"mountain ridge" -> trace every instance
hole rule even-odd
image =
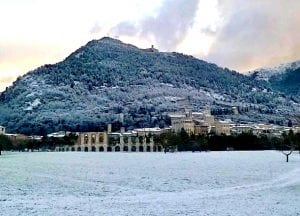
[[[294,100],[300,101],[300,61],[294,61],[296,62],[292,62],[278,65],[279,66],[258,69],[254,71],[250,74],[254,79],[259,80],[263,80],[269,83],[272,88],[285,94],[293,97],[293,101]]]
[[[295,70],[299,68],[300,68],[300,60],[296,61],[286,63],[282,63],[278,65],[269,67],[264,67],[253,70],[248,72],[248,75],[253,76],[257,79],[268,81],[270,77],[277,75],[283,74],[289,70]]]
[[[119,40],[106,38],[89,42],[72,53],[62,61],[55,64],[42,66],[21,77],[0,96],[0,124],[7,126],[8,130],[12,132],[42,134],[59,130],[98,130],[100,126],[112,122],[121,121],[125,127],[162,126],[168,124],[163,113],[177,111],[187,105],[197,112],[209,107],[221,117],[230,117],[238,121],[268,121],[271,117],[274,121],[282,122],[291,117],[298,108],[298,104],[293,103],[279,92],[273,91],[267,83],[238,73],[198,59],[192,56],[171,52],[153,52],[148,49],[142,49],[130,44],[126,44]],[[231,106],[238,106],[240,115],[236,116],[231,113]],[[181,104],[185,100],[185,105]]]

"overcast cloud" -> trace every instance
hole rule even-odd
[[[204,58],[221,65],[243,71],[264,66],[276,65],[282,63],[300,59],[300,7],[300,1],[296,0],[253,0],[249,1],[241,0],[219,0],[219,9],[223,18],[223,22],[217,32],[216,37],[208,55]]]
[[[120,35],[135,36],[139,37],[152,39],[156,46],[163,50],[176,50],[177,45],[184,39],[189,29],[192,28],[198,7],[199,0],[175,0],[166,0],[163,4],[156,15],[145,18],[137,22],[123,22],[119,24],[111,29],[111,34],[116,35]]]
[[[300,59],[300,0],[142,0],[129,0],[125,1],[117,0],[53,0],[35,1],[1,0],[0,8],[0,91],[14,79],[40,65],[61,61],[73,51],[93,39],[99,39],[104,36],[116,37],[125,42],[144,48],[148,47],[152,44],[161,51],[178,51],[242,72],[265,66],[271,66]]]

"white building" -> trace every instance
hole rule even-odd
[[[210,130],[211,126],[213,126],[215,122],[214,117],[207,112],[201,113],[203,112],[185,112],[183,113],[175,113],[169,114],[170,119],[171,117],[171,122],[172,130],[177,133],[181,131],[183,129],[189,134],[199,134],[208,133]]]
[[[187,112],[185,113],[173,114],[169,114],[169,116],[171,119],[172,130],[177,133],[178,133],[183,129],[189,134],[194,134],[194,125],[195,125],[193,120],[192,113],[191,112]]]
[[[253,132],[253,127],[254,129],[253,125],[247,124],[237,124],[231,127],[231,134],[238,135],[236,134],[248,133]]]
[[[294,127],[293,128],[294,133],[300,133],[300,127],[296,127],[298,126]]]
[[[64,131],[61,131],[53,133],[47,135],[47,137],[62,138],[70,134],[72,132]]]
[[[216,121],[215,124],[215,133],[218,135],[231,135],[231,130],[232,124],[231,120],[223,120],[225,121],[219,120],[221,121]]]

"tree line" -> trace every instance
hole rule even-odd
[[[300,150],[300,133],[295,133],[291,130],[287,133],[283,133],[281,137],[264,135],[257,136],[250,132],[248,133],[243,133],[236,135],[220,135],[214,134],[200,135],[188,134],[183,128],[179,133],[169,132],[154,136],[154,143],[161,145],[166,149],[176,149],[179,151],[217,151],[240,150],[277,150],[281,151]],[[13,140],[4,135],[0,135],[0,156],[2,151],[18,151],[53,150],[58,146],[69,145],[74,145],[78,137],[73,132],[67,136],[61,138],[44,136],[41,140],[28,139],[24,140]]]
[[[179,151],[216,151],[239,150],[281,150],[279,151],[288,150],[300,150],[300,133],[295,133],[291,130],[287,133],[283,133],[281,137],[264,135],[256,136],[251,132],[247,133],[243,133],[236,135],[220,135],[214,134],[200,135],[188,134],[183,128],[180,133],[169,132],[155,137],[155,142],[161,144],[164,148],[169,149],[176,149]]]
[[[70,145],[74,145],[78,138],[76,134],[72,133],[68,135],[60,138],[56,137],[51,137],[43,136],[42,140],[29,139],[15,140],[8,137],[4,135],[0,135],[0,154],[1,156],[1,151],[23,151],[28,150],[26,151],[45,150],[54,150],[57,146]]]

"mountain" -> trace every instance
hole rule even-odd
[[[252,72],[250,72],[251,76],[257,80],[265,80],[271,85],[272,89],[282,92],[287,95],[288,95],[292,96],[294,100],[300,101],[300,61],[284,64],[274,67],[264,68],[258,69]]]
[[[201,111],[209,107],[213,113],[222,117],[230,117],[237,121],[270,121],[281,123],[294,116],[299,109],[299,104],[292,101],[279,91],[274,91],[268,83],[218,66],[187,55],[171,52],[160,52],[155,49],[141,49],[112,38],[105,37],[99,40],[93,40],[77,50],[61,62],[51,65],[45,65],[34,70],[19,78],[4,92],[0,96],[0,124],[6,126],[9,132],[43,134],[59,130],[97,130],[108,122],[122,122],[126,127],[162,126],[168,123],[168,119],[164,117],[164,113],[175,111],[188,107],[196,111]],[[233,115],[232,106],[237,106],[241,115]]]
[[[248,71],[249,75],[254,77],[254,78],[258,80],[262,80],[269,81],[270,78],[278,75],[282,75],[286,73],[288,71],[292,70],[292,71],[297,69],[300,68],[300,61],[296,61],[296,62],[287,63],[278,65],[279,66],[271,67],[260,68],[253,71]]]

